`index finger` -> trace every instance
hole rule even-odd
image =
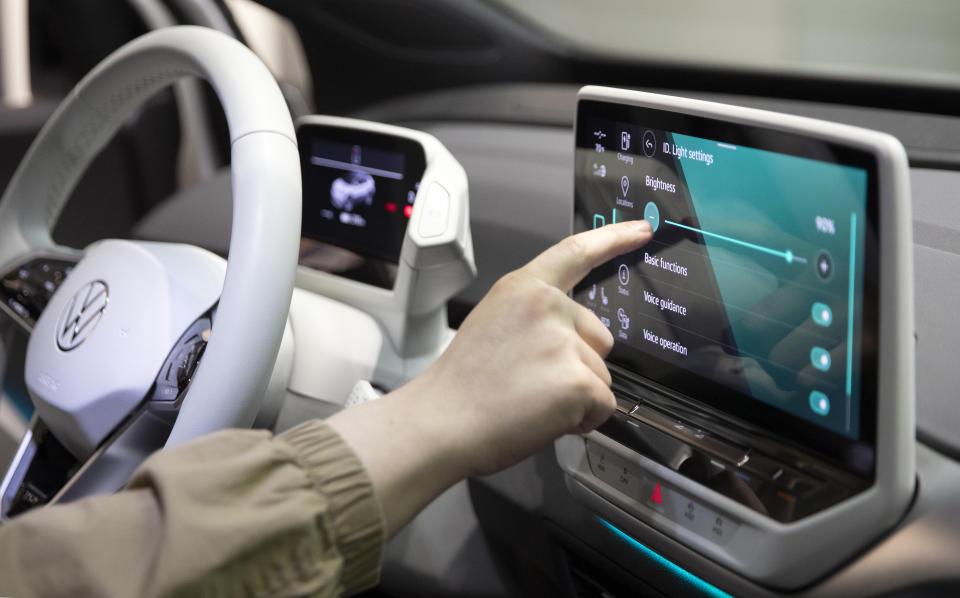
[[[527,272],[566,293],[594,268],[617,256],[637,249],[645,244],[652,236],[652,228],[645,220],[634,220],[605,226],[568,237],[541,253],[524,267]]]

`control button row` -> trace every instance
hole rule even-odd
[[[739,523],[659,481],[639,466],[628,461],[588,439],[587,444],[588,460],[592,474],[603,482],[651,510],[661,514],[670,520],[718,544],[725,544],[739,527]]]
[[[741,467],[748,462],[750,458],[749,451],[725,442],[690,424],[670,417],[663,413],[646,405],[640,404],[630,413],[632,417],[676,437],[680,437],[685,441],[711,454],[739,467]]]
[[[684,421],[673,418],[662,412],[647,405],[617,396],[617,411],[669,434],[692,446],[702,450],[718,459],[709,461],[716,470],[729,469],[755,489],[762,483],[769,483],[782,490],[787,492],[791,499],[803,496],[818,489],[822,483],[775,460],[753,451],[734,445]]]

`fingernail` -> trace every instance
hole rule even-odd
[[[631,225],[636,231],[641,232],[647,233],[652,232],[652,227],[648,221],[644,220],[639,220],[635,221],[631,221]]]

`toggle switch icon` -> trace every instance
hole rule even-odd
[[[819,325],[825,327],[829,327],[832,322],[832,311],[829,306],[821,302],[815,302],[812,306],[811,315],[814,322]]]
[[[810,356],[811,362],[814,367],[819,370],[825,372],[829,370],[832,362],[830,354],[827,350],[821,347],[816,346],[811,349]]]
[[[824,393],[814,390],[809,394],[809,405],[813,412],[822,416],[826,416],[830,410],[830,402],[828,398]]]

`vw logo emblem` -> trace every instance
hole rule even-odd
[[[89,282],[80,288],[72,297],[60,317],[57,329],[57,346],[64,351],[69,351],[76,348],[85,341],[94,330],[109,302],[108,288],[105,282],[98,280]]]

